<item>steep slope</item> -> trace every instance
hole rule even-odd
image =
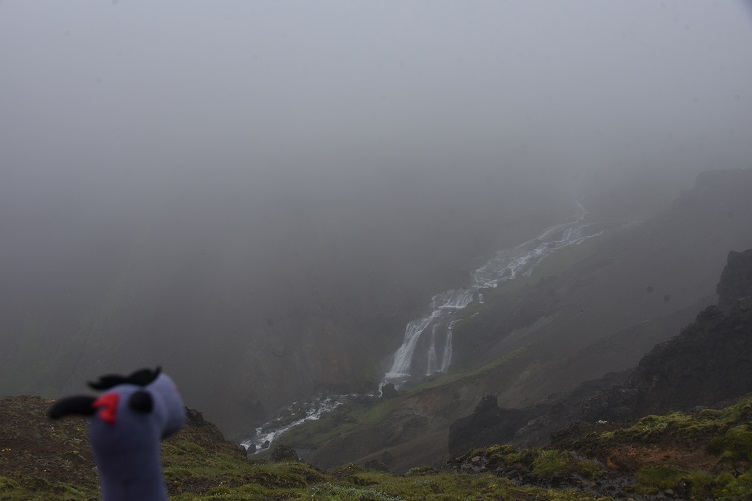
[[[708,409],[649,416],[624,425],[602,422],[591,424],[577,423],[555,434],[552,444],[544,449],[517,449],[510,445],[496,445],[475,449],[449,462],[458,472],[491,472],[522,484],[575,489],[579,496],[597,496],[601,499],[635,499],[728,500],[749,499],[752,495],[752,475],[748,464],[752,456],[750,418],[752,414],[752,398],[746,397],[732,405],[719,409]]]
[[[186,428],[162,443],[163,463],[170,499],[177,501],[230,499],[235,500],[296,500],[311,499],[353,501],[366,499],[390,501],[436,499],[593,500],[634,498],[639,500],[680,499],[749,499],[752,495],[752,476],[748,468],[752,457],[752,399],[748,398],[724,409],[646,417],[624,428],[610,424],[578,425],[559,432],[548,449],[517,449],[507,444],[474,450],[437,468],[419,467],[400,477],[376,470],[380,464],[371,462],[368,469],[352,464],[328,472],[294,460],[290,451],[279,451],[277,462],[249,461],[196,411],[190,411]],[[11,501],[73,501],[98,499],[97,477],[86,436],[84,419],[72,418],[51,424],[44,413],[51,401],[29,397],[0,397],[0,494],[0,499]]]
[[[541,270],[553,277],[539,284],[539,290],[526,297],[515,293],[516,304],[510,308],[487,301],[488,316],[481,314],[466,326],[460,324],[455,327],[458,357],[463,357],[470,366],[532,343],[564,360],[596,341],[643,322],[695,306],[700,302],[712,303],[718,278],[725,264],[728,251],[752,247],[752,202],[748,194],[752,186],[752,170],[712,172],[699,176],[693,189],[684,193],[667,211],[643,223],[632,225],[603,239],[593,251],[565,270],[555,269]],[[527,394],[513,397],[521,403],[531,403],[563,388],[555,380],[526,389]],[[610,370],[630,367],[654,342],[637,353],[637,358]],[[527,316],[527,327],[520,328],[514,318],[522,314]],[[601,373],[593,372],[590,377],[597,377]]]
[[[623,371],[635,365],[650,348],[674,335],[695,316],[698,311],[714,301],[716,284],[730,249],[752,247],[752,200],[747,194],[752,191],[752,170],[707,173],[699,177],[694,188],[685,193],[663,213],[645,222],[613,227],[603,237],[585,242],[552,258],[528,279],[485,291],[486,304],[470,306],[454,330],[456,363],[445,376],[432,377],[370,407],[366,403],[338,410],[329,417],[294,431],[281,439],[289,444],[311,449],[309,460],[324,465],[377,458],[386,451],[395,458],[392,468],[397,472],[447,456],[446,440],[450,424],[472,410],[486,393],[496,393],[502,407],[524,407],[569,392],[582,382],[602,376],[605,371]]]
[[[392,501],[433,498],[454,499],[497,499],[501,498],[555,500],[571,500],[571,493],[552,491],[534,486],[518,485],[510,480],[501,479],[489,473],[482,475],[460,475],[449,472],[419,470],[408,476],[400,477],[364,469],[355,465],[327,472],[296,461],[273,463],[247,460],[239,447],[225,441],[215,425],[205,422],[198,411],[190,411],[186,428],[162,443],[163,468],[170,499],[177,501],[230,499],[239,501],[264,499],[271,500],[335,499],[346,500],[374,499]],[[72,418],[51,424],[45,413],[52,401],[27,397],[0,397],[0,495],[0,499],[11,501],[43,500],[48,501],[95,501],[99,498],[97,477],[86,434],[86,422],[79,418]]]
[[[672,410],[684,410],[699,406],[711,406],[752,392],[752,276],[748,271],[752,266],[752,249],[741,253],[731,252],[717,288],[721,304],[732,305],[725,312],[712,305],[698,314],[694,322],[683,328],[680,334],[656,346],[641,359],[638,365],[620,378],[612,375],[590,382],[562,400],[550,403],[542,403],[523,409],[498,409],[495,397],[485,398],[473,414],[452,424],[449,436],[449,451],[456,453],[469,447],[499,442],[511,442],[528,445],[545,443],[552,433],[574,422],[621,421]]]

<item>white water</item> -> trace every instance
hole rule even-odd
[[[414,360],[419,359],[425,360],[424,376],[447,371],[451,364],[453,352],[453,328],[457,321],[456,316],[463,309],[475,301],[482,304],[484,300],[483,289],[495,288],[501,283],[522,276],[529,276],[545,258],[561,248],[579,244],[587,239],[602,234],[588,231],[592,226],[584,221],[586,213],[582,207],[582,214],[578,220],[548,228],[537,237],[514,248],[500,251],[472,274],[472,283],[466,288],[449,290],[432,297],[430,314],[407,324],[403,343],[395,354],[392,369],[384,376],[384,382],[389,382],[398,387],[414,376]],[[297,407],[303,415],[293,421],[276,419],[256,429],[255,435],[241,443],[247,450],[252,445],[256,445],[256,452],[267,450],[278,437],[287,431],[305,422],[319,419],[325,414],[337,408],[354,395],[336,395],[338,396],[318,397],[298,405],[294,402],[287,410],[293,416]],[[422,333],[431,325],[431,334],[425,354],[416,353]]]
[[[254,436],[241,442],[241,445],[247,449],[252,445],[256,446],[255,453],[269,449],[272,442],[285,432],[305,422],[319,419],[325,414],[335,409],[344,403],[351,395],[335,395],[337,396],[315,397],[312,401],[300,403],[299,406],[297,402],[292,404],[288,407],[287,411],[291,413],[295,412],[294,408],[298,408],[303,411],[304,415],[296,420],[287,422],[282,422],[278,419],[272,421],[256,429],[256,432]]]
[[[530,276],[537,266],[547,257],[558,250],[569,246],[578,245],[587,239],[602,234],[591,232],[592,224],[585,222],[586,211],[580,205],[581,215],[576,221],[556,225],[546,229],[538,236],[516,247],[499,251],[481,267],[474,271],[471,284],[463,289],[451,289],[432,297],[430,314],[407,324],[403,343],[395,354],[391,369],[384,375],[384,381],[399,387],[414,376],[421,373],[427,376],[439,372],[446,372],[451,364],[453,328],[458,312],[474,302],[484,303],[482,290],[496,287],[501,283],[520,277]],[[431,325],[430,339],[421,346],[420,341],[422,334]],[[437,362],[439,357],[437,342],[443,340],[440,368]],[[415,370],[417,360],[419,368]]]
[[[448,369],[451,362],[452,354],[452,345],[453,327],[457,320],[453,320],[448,325],[443,357],[440,372],[446,372]],[[478,300],[482,303],[482,297]]]
[[[436,330],[437,326],[435,323],[432,328],[430,347],[428,353],[428,361],[426,375],[430,375],[437,370],[437,360],[435,343],[436,337]]]

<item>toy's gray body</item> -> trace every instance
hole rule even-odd
[[[160,444],[161,439],[175,433],[185,424],[185,414],[182,400],[172,380],[161,372],[155,379],[143,386],[135,384],[116,384],[97,399],[90,397],[72,397],[59,401],[49,412],[55,419],[71,413],[92,415],[89,427],[89,436],[99,473],[103,501],[166,501],[168,497],[162,474]]]

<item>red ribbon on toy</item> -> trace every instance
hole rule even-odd
[[[112,425],[114,425],[116,421],[117,407],[120,396],[116,393],[108,393],[101,396],[93,402],[92,407],[101,409],[98,415],[104,421]]]

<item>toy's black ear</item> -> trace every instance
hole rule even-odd
[[[71,414],[76,415],[93,416],[97,409],[92,406],[96,399],[91,396],[80,395],[82,396],[76,396],[66,397],[57,401],[56,403],[52,405],[48,411],[48,416],[53,419],[58,419]]]
[[[110,374],[102,376],[95,382],[89,382],[88,384],[92,389],[101,391],[110,389],[118,385],[125,384],[130,384],[144,387],[156,380],[162,369],[158,367],[154,370],[146,368],[134,372],[128,376],[124,376],[116,374]]]
[[[141,390],[135,392],[129,397],[128,406],[134,411],[140,413],[146,414],[151,412],[153,408],[153,399],[151,394],[146,391]]]
[[[161,372],[161,368],[159,367],[153,370],[147,368],[136,371],[129,376],[128,377],[128,383],[131,384],[144,387],[155,381]]]

